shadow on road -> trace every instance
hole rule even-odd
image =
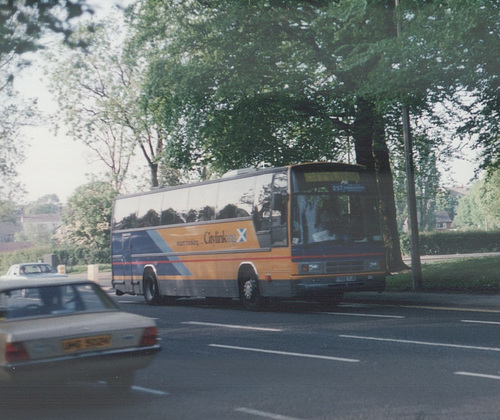
[[[132,390],[120,393],[111,390],[103,383],[80,383],[41,385],[32,385],[28,387],[9,387],[1,388],[0,411],[2,420],[14,420],[34,419],[41,420],[49,419],[53,420],[60,419],[87,419],[96,418],[91,414],[95,412],[99,419],[105,413],[109,413],[113,419],[112,413],[122,412],[137,405],[158,397],[147,393]]]

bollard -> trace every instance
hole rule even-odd
[[[99,280],[99,269],[97,264],[91,264],[87,266],[88,270],[88,280],[93,281],[97,283]]]

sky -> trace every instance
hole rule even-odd
[[[65,135],[63,128],[56,135],[48,119],[42,117],[41,123],[34,126],[22,127],[21,132],[26,147],[24,151],[25,159],[23,163],[18,166],[19,179],[27,192],[21,202],[25,203],[36,200],[44,195],[56,194],[63,203],[72,195],[77,187],[89,181],[88,174],[96,174],[105,170],[104,165],[94,159],[86,146]],[[37,97],[45,116],[50,109],[56,109],[56,105],[51,100],[51,95],[38,86],[34,86],[33,90],[26,93],[30,97]],[[34,74],[24,81],[23,90],[28,89],[31,83],[36,84],[36,77]]]
[[[61,202],[65,203],[78,187],[89,182],[89,175],[97,175],[103,173],[105,169],[104,165],[95,158],[87,147],[67,136],[63,127],[56,135],[53,130],[47,116],[53,112],[57,112],[57,106],[47,88],[48,81],[39,62],[35,60],[32,66],[26,71],[18,76],[15,80],[17,90],[27,98],[37,98],[39,108],[44,116],[36,126],[22,127],[21,135],[26,145],[24,162],[18,166],[19,179],[27,192],[21,201],[26,204],[48,194],[57,194]],[[443,171],[443,180],[448,184],[467,185],[474,174],[475,158],[468,156],[472,163],[465,160],[455,160],[451,166],[451,171]],[[100,5],[94,9],[99,16],[103,16],[109,11],[109,6],[117,2],[93,0],[88,2]],[[128,3],[132,0],[123,0],[119,3]],[[108,7],[101,8],[104,4]]]

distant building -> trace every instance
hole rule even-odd
[[[10,222],[4,222],[0,223],[0,243],[5,243],[14,242],[16,234],[22,232],[22,227],[21,225]]]
[[[11,252],[22,249],[30,248],[36,246],[37,239],[32,239],[37,237],[36,233],[44,232],[44,235],[53,235],[58,227],[61,225],[61,213],[55,214],[20,215],[16,223],[10,222],[0,223],[0,253]],[[29,240],[16,242],[16,235],[19,235],[18,240],[23,237]]]
[[[61,213],[55,213],[53,214],[43,214],[25,215],[21,215],[21,224],[25,232],[30,230],[34,227],[40,228],[41,227],[48,231],[53,232],[60,226],[61,222]]]
[[[435,229],[439,231],[447,230],[450,229],[453,221],[448,212],[446,211],[436,211],[435,214]]]

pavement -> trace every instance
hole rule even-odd
[[[496,312],[500,313],[500,294],[484,295],[480,294],[452,293],[411,292],[384,292],[380,293],[368,292],[361,292],[357,293],[346,293],[343,299],[343,303],[357,303],[415,307],[425,307],[437,309],[443,309],[473,311]]]

